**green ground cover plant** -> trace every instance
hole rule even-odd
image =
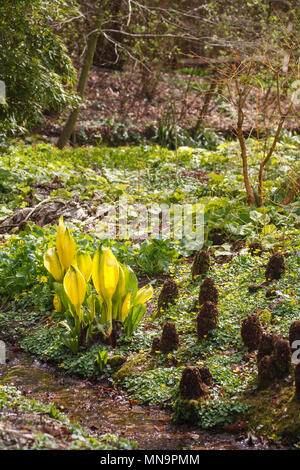
[[[183,418],[178,410],[179,384],[184,367],[205,365],[210,369],[214,382],[206,400],[197,407],[193,420],[204,429],[227,425],[248,413],[252,406],[246,395],[257,390],[257,368],[255,354],[248,351],[241,339],[241,322],[249,314],[258,314],[266,332],[287,337],[290,324],[299,318],[300,287],[299,278],[300,253],[299,200],[287,206],[281,205],[299,142],[299,136],[284,135],[275,152],[264,183],[267,193],[264,208],[249,207],[240,172],[237,142],[221,142],[214,151],[202,148],[179,148],[177,152],[154,146],[122,148],[91,147],[62,150],[41,142],[30,144],[11,142],[5,146],[0,158],[3,175],[0,189],[2,221],[18,207],[32,207],[47,199],[73,201],[88,205],[91,214],[84,220],[67,220],[67,225],[79,251],[93,257],[99,246],[95,225],[95,209],[102,203],[116,204],[120,196],[126,196],[130,202],[153,203],[203,203],[205,207],[205,248],[210,250],[211,264],[208,276],[214,280],[219,293],[219,326],[199,343],[196,332],[196,318],[199,311],[198,295],[203,276],[192,280],[191,271],[192,252],[184,241],[168,240],[137,241],[133,240],[101,240],[102,246],[110,251],[119,263],[125,263],[136,273],[140,288],[150,282],[154,290],[154,297],[147,305],[147,312],[133,333],[119,335],[114,346],[98,338],[88,344],[82,343],[72,351],[67,347],[61,313],[53,309],[54,283],[43,262],[44,253],[56,244],[57,227],[47,224],[42,227],[31,221],[20,231],[13,230],[1,236],[0,263],[0,337],[19,342],[23,350],[57,365],[63,371],[96,380],[105,376],[126,388],[130,397],[140,403],[163,406],[173,411],[174,420],[181,422]],[[286,272],[272,287],[276,290],[276,298],[267,298],[265,286],[255,292],[248,291],[251,284],[261,285],[265,280],[266,264],[275,250],[285,256]],[[151,350],[153,338],[160,335],[164,324],[173,321],[179,334],[179,348],[169,353]],[[167,276],[173,278],[179,287],[179,296],[175,303],[157,311],[157,301],[163,281]],[[248,141],[253,171],[259,167],[258,145],[254,138]],[[262,251],[251,253],[252,242],[260,242]],[[54,181],[60,186],[54,189],[48,185]]]

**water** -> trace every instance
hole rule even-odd
[[[17,387],[27,398],[34,398],[46,404],[53,403],[58,407],[62,407],[64,411],[72,421],[76,421],[100,435],[107,433],[113,433],[138,443],[138,448],[148,450],[180,450],[184,449],[201,450],[231,450],[266,449],[271,448],[268,443],[258,440],[251,441],[243,434],[236,434],[209,432],[202,431],[198,428],[185,425],[178,426],[170,423],[170,413],[155,407],[140,406],[126,397],[125,393],[119,389],[110,387],[109,384],[92,384],[87,380],[83,380],[68,376],[30,356],[20,352],[9,351],[6,365],[0,367],[0,380],[13,370],[15,371],[8,379],[6,383]]]

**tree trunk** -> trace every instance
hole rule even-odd
[[[87,45],[87,50],[85,55],[84,64],[80,76],[77,89],[78,94],[83,98],[87,83],[89,72],[92,65],[95,52],[98,40],[100,35],[103,18],[105,14],[105,10],[109,2],[108,0],[102,0],[97,13],[93,31],[90,33]],[[68,142],[74,130],[80,111],[80,106],[72,111],[67,121],[58,141],[57,145],[59,149],[63,149]]]
[[[243,175],[245,187],[249,200],[250,205],[253,206],[255,205],[255,197],[252,189],[250,184],[248,172],[248,167],[247,150],[245,140],[243,133],[243,126],[244,116],[241,103],[239,101],[238,110],[237,136],[240,144],[242,161],[243,163]]]

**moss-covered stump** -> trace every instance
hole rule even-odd
[[[292,346],[292,344],[296,341],[300,341],[300,321],[295,321],[290,325],[289,332],[289,341],[291,348]]]
[[[273,337],[270,335],[264,334],[259,347],[257,358],[258,362],[258,384],[261,389],[268,387],[278,379],[282,379],[288,376],[291,371],[291,350],[288,341],[278,337]]]
[[[267,265],[265,273],[266,280],[269,281],[275,280],[279,280],[284,273],[285,273],[285,261],[283,255],[279,253],[275,253],[270,259]]]
[[[151,368],[151,362],[152,358],[145,353],[140,354],[135,354],[131,355],[123,365],[114,373],[113,377],[114,381],[118,383],[123,381],[124,379],[132,376],[133,375],[139,375],[143,372]]]
[[[268,437],[272,436],[276,440],[283,440],[284,443],[294,443],[299,441],[300,433],[300,421],[299,417],[300,409],[300,403],[294,399],[295,392],[294,387],[290,384],[283,382],[265,390],[260,390],[253,393],[245,401],[249,408],[247,416],[249,427],[255,434]]]
[[[263,331],[260,321],[259,317],[256,315],[248,315],[242,322],[241,333],[242,339],[244,344],[252,351],[256,350],[260,343],[262,337]]]
[[[219,295],[217,288],[216,288],[214,280],[211,278],[206,278],[202,283],[200,287],[199,296],[199,304],[201,305],[208,301],[212,302],[216,304],[217,304]]]
[[[207,390],[204,384],[203,384],[199,370],[199,368],[197,367],[188,366],[183,370],[180,382],[180,398],[183,400],[200,400],[207,395]]]
[[[107,364],[111,366],[112,369],[118,368],[120,367],[126,362],[127,358],[121,355],[116,355],[107,358]]]
[[[179,337],[175,324],[172,322],[168,322],[164,325],[160,343],[160,348],[161,352],[166,353],[173,351],[177,349],[178,349],[179,343]]]
[[[200,366],[202,367],[198,367],[198,368],[200,375],[202,381],[205,385],[210,386],[213,384],[213,377],[208,367],[204,366]]]
[[[194,279],[198,276],[201,276],[207,273],[210,267],[210,258],[209,254],[207,250],[200,250],[196,253],[192,266],[192,279]]]
[[[200,372],[198,367],[193,367],[189,366],[183,370],[180,385],[180,394],[174,406],[174,420],[178,423],[191,423],[196,424],[199,419],[197,411],[200,403],[207,397],[207,389],[201,378]]]
[[[271,356],[272,353],[274,349],[275,337],[271,334],[263,333],[261,340],[259,344],[257,355],[257,363],[259,363],[262,358],[266,356]]]
[[[198,409],[201,402],[200,400],[186,400],[178,398],[174,404],[173,415],[173,421],[177,424],[184,424],[188,423],[193,424],[199,424],[199,416]]]
[[[300,363],[298,363],[295,368],[295,389],[296,387],[295,394],[295,400],[299,402],[300,404]]]
[[[164,283],[158,299],[158,311],[159,313],[162,308],[167,308],[169,304],[174,304],[178,295],[178,287],[176,282],[172,279],[166,279]]]
[[[259,361],[258,366],[258,385],[259,389],[264,389],[268,387],[276,381],[277,376],[277,372],[275,364],[273,358],[270,356],[265,356]]]
[[[291,369],[291,349],[288,341],[281,338],[277,337],[274,344],[274,350],[272,354],[272,358],[275,364],[277,377],[280,379],[287,377],[290,373]]]
[[[218,310],[216,306],[213,302],[205,302],[202,306],[197,316],[197,335],[199,340],[203,339],[210,331],[216,329],[219,323],[219,315]]]

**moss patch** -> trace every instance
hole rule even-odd
[[[124,379],[131,377],[133,375],[139,375],[143,372],[151,368],[150,363],[152,359],[147,353],[138,354],[132,355],[120,369],[113,375],[113,379],[118,383],[124,381]]]
[[[300,438],[300,403],[294,399],[295,391],[295,387],[290,384],[278,384],[263,391],[255,391],[246,401],[249,406],[248,418],[250,428],[255,430],[259,435],[263,435],[288,442],[288,443],[297,442]]]

